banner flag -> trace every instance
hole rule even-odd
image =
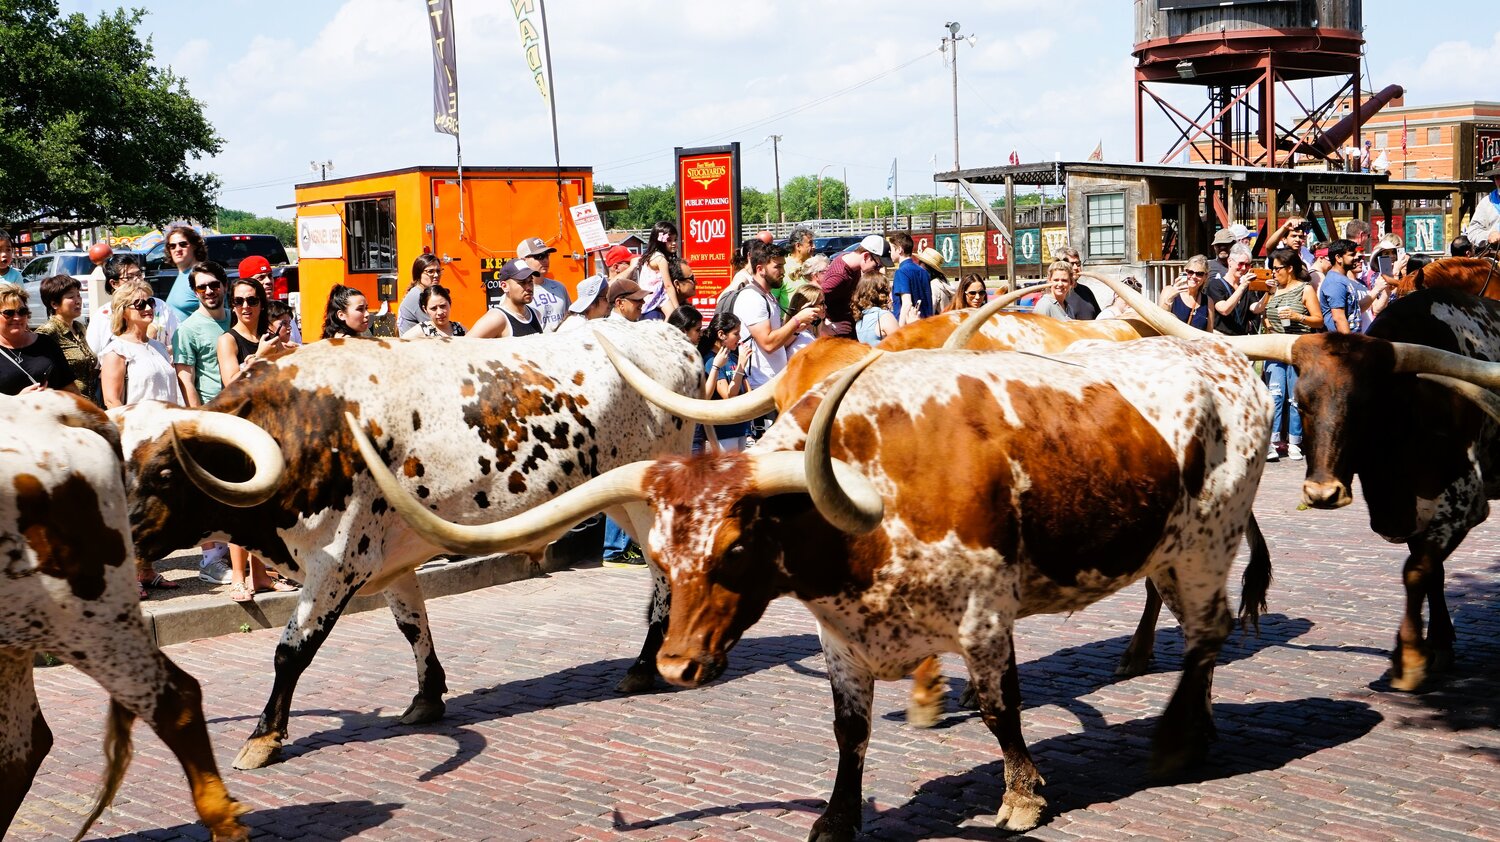
[[[1087,160],[1092,161],[1103,161],[1102,152],[1102,138],[1090,154]]]
[[[427,0],[427,4],[433,52],[434,131],[447,134],[459,136],[458,87],[456,71],[456,46],[453,33],[452,4],[451,0]]]
[[[536,12],[536,0],[510,0],[515,15],[522,44],[524,57],[528,68],[532,74],[534,83],[545,103],[550,101],[549,82],[545,70],[545,59],[539,19],[532,19]]]
[[[897,159],[893,158],[892,164],[888,178],[887,187],[888,190],[893,188],[895,184],[897,167]]]

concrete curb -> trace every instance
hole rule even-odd
[[[426,600],[547,575],[581,562],[598,561],[603,527],[596,525],[570,534],[549,548],[542,563],[537,565],[524,555],[495,555],[451,561],[436,560],[418,568],[418,579]],[[152,636],[159,647],[204,638],[285,626],[298,606],[300,593],[269,593],[259,595],[253,602],[237,603],[220,599],[184,605],[142,603],[143,615]],[[389,607],[383,595],[355,596],[344,610],[345,615]]]

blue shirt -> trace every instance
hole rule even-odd
[[[21,285],[23,281],[22,273],[14,266],[10,266],[6,272],[0,275],[0,281]]]
[[[734,371],[738,364],[738,357],[737,352],[733,352],[728,355],[722,368],[717,373],[713,369],[712,354],[705,363],[705,370],[709,377],[716,377],[720,381],[732,381]],[[746,421],[735,424],[727,425],[717,425],[713,426],[715,439],[729,439],[747,435],[750,429],[750,423]],[[717,388],[713,399],[718,399]]]
[[[913,303],[919,310],[920,318],[926,318],[933,315],[930,277],[925,269],[915,258],[907,258],[896,268],[892,286],[892,302],[894,312],[899,321],[901,313],[903,294],[910,295]]]
[[[1333,308],[1343,309],[1351,333],[1360,333],[1361,314],[1359,308],[1359,297],[1353,281],[1337,270],[1330,270],[1326,275],[1318,290],[1319,303],[1323,312],[1325,328],[1328,332],[1337,332],[1332,312]]]
[[[166,299],[166,303],[178,313],[180,319],[184,320],[198,309],[200,305],[187,272],[180,271]]]

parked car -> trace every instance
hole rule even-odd
[[[80,281],[84,304],[83,321],[88,319],[89,277],[95,268],[85,250],[67,250],[45,253],[32,258],[22,270],[23,284],[28,300],[27,307],[31,312],[28,323],[34,328],[45,322],[48,317],[40,295],[40,282],[47,278],[59,274],[68,275]]]
[[[858,245],[864,237],[860,236],[829,236],[827,237],[819,237],[814,239],[814,253],[821,254],[831,258],[849,249],[849,247]]]
[[[208,259],[222,266],[231,281],[237,279],[239,263],[246,257],[262,256],[271,264],[274,287],[273,297],[284,300],[299,289],[298,268],[290,261],[286,250],[275,236],[251,234],[204,235]],[[166,300],[177,277],[177,270],[166,258],[164,241],[151,249],[146,256],[146,275],[157,297]]]

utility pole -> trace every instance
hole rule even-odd
[[[781,189],[779,177],[779,142],[783,137],[778,134],[769,136],[773,143],[773,158],[775,170],[776,217],[778,224],[785,221],[782,211],[781,204]]]
[[[959,125],[957,51],[958,33],[961,27],[960,23],[955,21],[944,24],[950,34],[946,39],[951,51],[950,58],[952,73],[953,118],[954,138],[954,171],[960,170],[959,139]],[[955,223],[961,210],[961,196],[956,183],[954,187],[955,209]]]
[[[326,180],[328,171],[334,169],[334,164],[330,159],[322,162],[314,161],[310,161],[310,171],[320,173],[320,180]]]

